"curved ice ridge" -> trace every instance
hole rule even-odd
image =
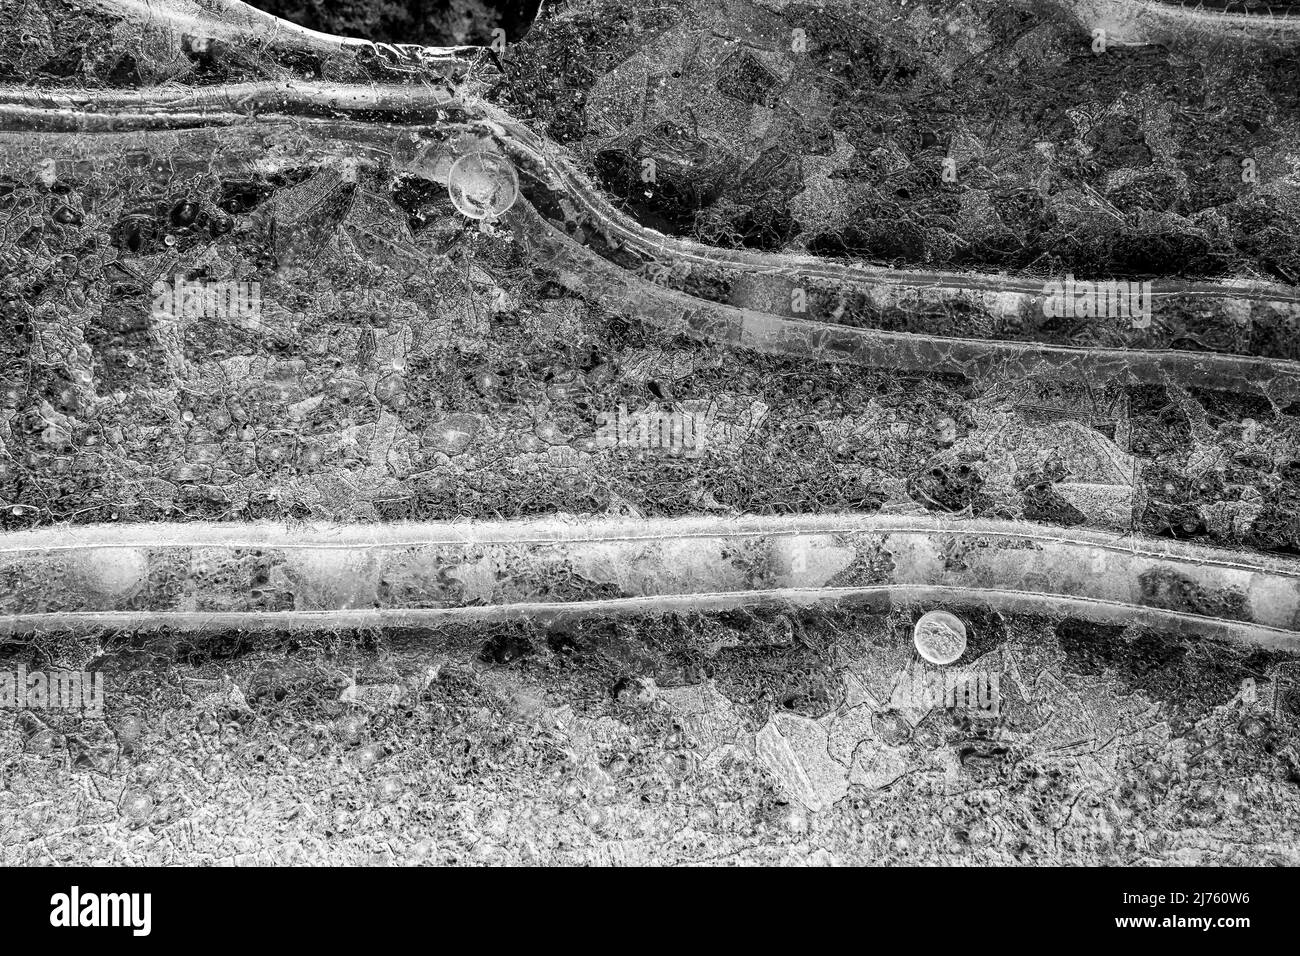
[[[0,536],[0,573],[7,584],[0,601],[0,634],[52,628],[206,629],[432,625],[461,620],[698,610],[770,602],[862,601],[883,605],[928,603],[973,604],[1119,623],[1130,621],[1279,648],[1300,649],[1300,562],[1157,539],[1124,537],[1015,522],[924,517],[827,515],[800,517],[688,518],[640,520],[560,517],[527,521],[364,525],[312,525],[293,530],[269,524],[96,525],[39,529]]]

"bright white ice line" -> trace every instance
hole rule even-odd
[[[653,518],[649,519],[554,517],[505,521],[462,520],[447,522],[363,524],[313,523],[291,528],[282,524],[189,522],[181,523],[64,525],[0,534],[0,555],[110,548],[164,549],[198,547],[359,550],[475,544],[536,545],[596,542],[642,541],[820,534],[912,534],[1002,538],[1099,549],[1138,556],[1300,578],[1300,560],[1146,537],[1082,530],[1067,530],[1024,522],[989,519],[955,519],[932,516],[831,514],[827,515]]]

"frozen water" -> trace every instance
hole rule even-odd
[[[965,624],[953,614],[943,611],[931,611],[922,616],[917,622],[914,629],[914,640],[917,650],[926,661],[935,664],[944,665],[952,663],[959,659],[966,649],[967,639]]]
[[[448,176],[448,189],[452,200],[458,211],[472,219],[487,219],[499,217],[513,205],[518,196],[518,176],[511,162],[504,157],[494,153],[476,152],[461,156],[453,165]]]

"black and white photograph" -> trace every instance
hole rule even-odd
[[[1300,3],[1206,0],[0,0],[0,865],[14,882],[58,874],[24,921],[149,936],[150,899],[113,883],[155,873],[159,887],[220,870],[329,870],[365,889],[353,868],[851,868],[903,873],[935,889],[991,871],[1094,871],[1111,882],[1079,911],[1117,940],[1155,926],[1252,939],[1252,902],[1235,874],[1300,865]]]

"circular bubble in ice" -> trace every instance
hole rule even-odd
[[[460,156],[448,172],[448,191],[457,210],[469,218],[480,220],[496,218],[504,214],[516,201],[519,191],[518,175],[511,161],[498,153],[474,152]]]
[[[914,642],[919,653],[927,661],[934,664],[945,665],[952,663],[961,657],[967,647],[967,636],[965,624],[953,614],[943,611],[932,611],[923,615],[916,623],[914,630]]]

